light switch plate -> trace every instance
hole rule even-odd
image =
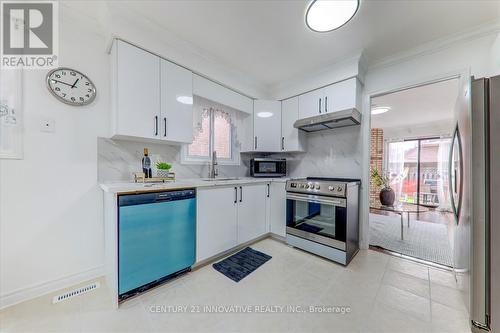
[[[55,121],[54,119],[50,119],[46,118],[48,119],[42,119],[40,125],[40,129],[42,132],[46,132],[51,133],[55,132]]]

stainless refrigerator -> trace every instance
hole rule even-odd
[[[457,259],[463,257],[463,267],[456,266],[458,274],[467,277],[463,280],[468,284],[463,289],[466,303],[468,303],[472,330],[476,332],[500,332],[500,76],[488,78],[473,79],[470,88],[470,122],[462,123],[459,118],[457,128],[458,138],[452,148],[450,165],[451,195],[457,214],[457,231],[463,221],[467,230],[455,238],[454,250]],[[466,126],[465,132],[470,131],[470,136],[460,136],[460,130]],[[465,146],[472,147],[469,151],[459,151]],[[466,187],[470,188],[469,193],[464,192]],[[470,257],[467,264],[466,254]],[[459,243],[464,240],[464,244]]]

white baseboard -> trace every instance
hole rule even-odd
[[[44,282],[39,284],[35,284],[24,288],[0,295],[0,310],[16,304],[38,297],[66,288],[73,286],[82,282],[100,277],[104,275],[104,266],[99,266],[88,270],[54,280]]]

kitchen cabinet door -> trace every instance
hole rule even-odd
[[[266,213],[266,200],[267,188],[266,184],[258,184],[256,185],[245,185],[238,187],[238,243],[241,244],[263,235],[267,232]]]
[[[236,200],[236,187],[229,187],[225,188],[213,188],[205,189],[201,188],[197,190],[197,232],[196,261],[199,262],[232,248],[237,245],[238,239],[237,205]]]
[[[277,101],[261,100],[255,100],[254,103],[254,150],[265,152],[277,152],[281,151],[281,102]]]
[[[270,232],[274,234],[282,237],[286,237],[286,193],[285,189],[286,183],[284,182],[272,182],[270,185],[268,203],[270,207],[269,212],[269,218]]]
[[[324,92],[325,97],[327,101],[326,106],[326,112],[335,112],[344,110],[354,108],[361,110],[360,100],[361,96],[360,91],[360,84],[357,78],[352,78],[347,80],[336,83],[329,86],[325,87]]]
[[[112,132],[113,136],[117,136],[147,138],[160,138],[160,58],[150,53],[122,41],[116,40],[112,52],[113,60],[113,120],[112,118],[113,126]]]
[[[281,150],[289,152],[304,151],[304,132],[299,130],[293,126],[295,121],[299,119],[299,97],[295,97],[282,101],[282,110],[281,114],[282,124],[281,128],[282,132]]]
[[[254,139],[253,113],[245,115],[242,121],[242,125],[238,129],[238,135],[241,139],[241,152],[251,152],[255,150],[254,145],[255,140]]]
[[[299,96],[299,119],[305,118],[318,115],[322,113],[324,109],[324,89],[318,89],[313,91],[303,94]]]
[[[184,68],[162,59],[161,64],[161,132],[161,139],[181,143],[192,143],[193,137],[193,99],[192,72]]]

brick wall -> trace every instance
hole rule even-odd
[[[376,169],[382,172],[383,170],[383,158],[384,154],[383,149],[384,144],[383,137],[383,129],[375,128],[371,130],[370,167],[371,170]],[[370,203],[379,202],[379,196],[380,188],[374,185],[370,178]]]

